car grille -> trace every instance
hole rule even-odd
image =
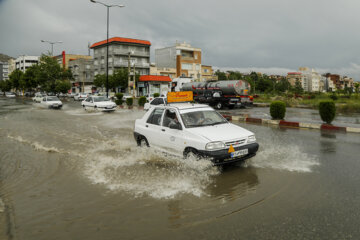
[[[239,146],[245,143],[246,139],[240,139],[236,140],[227,142],[225,142],[225,146],[228,147],[230,147],[231,144],[234,148],[235,147]]]

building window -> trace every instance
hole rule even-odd
[[[194,57],[197,61],[198,57],[198,54],[196,53],[194,53]]]
[[[197,63],[195,67],[197,71],[200,71],[200,65],[198,64]]]
[[[192,70],[192,64],[184,63],[182,63],[181,66],[182,69],[187,70]]]

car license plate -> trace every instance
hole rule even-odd
[[[231,153],[231,156],[232,158],[237,157],[243,156],[248,154],[248,149],[241,149],[243,150],[236,151]]]

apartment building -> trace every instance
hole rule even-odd
[[[293,86],[293,88],[298,80],[301,84],[303,81],[303,77],[301,72],[289,72],[286,77],[291,86]]]
[[[26,71],[26,69],[35,64],[38,64],[40,59],[40,57],[38,56],[31,56],[21,55],[23,56],[19,56],[15,61],[15,68],[20,70],[24,72]]]
[[[0,81],[4,81],[9,79],[9,66],[8,61],[0,61]]]
[[[218,76],[214,75],[214,72],[212,66],[206,65],[201,65],[201,73],[202,79],[200,80],[205,81],[214,81],[218,80]]]
[[[122,68],[128,68],[130,62],[131,69],[135,64],[135,71],[141,75],[150,75],[150,48],[151,44],[150,41],[144,40],[135,39],[118,37],[115,37],[108,39],[109,44],[108,47],[108,72],[111,76],[115,70]],[[98,74],[106,74],[106,47],[108,41],[104,40],[93,44],[90,48],[94,50],[94,77]]]
[[[172,68],[158,67],[154,64],[151,64],[150,67],[150,75],[154,75],[167,76],[171,78],[171,79],[176,78],[176,68]]]
[[[80,59],[69,60],[68,65],[68,69],[70,69],[73,75],[74,79],[74,80],[71,81],[72,85],[72,92],[92,92],[94,78],[93,69],[93,59],[89,59],[79,58]]]
[[[176,68],[176,77],[192,77],[198,80],[198,81],[202,80],[202,72],[201,63],[202,53],[200,48],[193,47],[189,44],[184,42],[185,43],[176,43],[175,46],[168,47],[155,50],[155,58],[156,66],[160,68]]]
[[[59,65],[63,68],[68,69],[69,65],[69,61],[79,59],[92,59],[92,57],[88,55],[69,54],[66,54],[63,50],[61,55],[54,56],[54,58],[58,61]]]

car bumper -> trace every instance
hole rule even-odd
[[[214,165],[222,165],[236,162],[243,161],[250,158],[255,156],[257,151],[258,151],[259,145],[258,143],[252,143],[243,146],[237,147],[234,148],[235,151],[243,150],[244,149],[248,149],[248,154],[246,155],[241,156],[237,157],[231,157],[231,153],[228,152],[228,149],[225,149],[213,151],[202,151],[198,150],[198,153],[203,157],[208,158],[212,161]]]
[[[49,108],[58,109],[62,108],[62,105],[50,105]]]

